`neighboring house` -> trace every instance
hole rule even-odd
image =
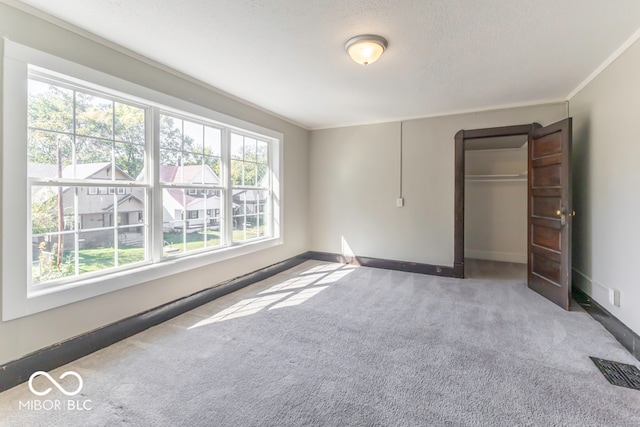
[[[77,187],[78,200],[77,209],[79,230],[88,230],[113,226],[115,221],[114,215],[117,210],[117,224],[121,226],[143,223],[144,203],[144,190],[136,188],[91,187]],[[82,179],[93,179],[112,180],[114,174],[117,181],[133,181],[134,179],[116,166],[112,176],[113,167],[110,162],[106,163],[88,163],[76,165],[75,178]],[[73,230],[74,212],[74,194],[71,187],[63,187],[63,198],[65,230]],[[57,166],[51,164],[29,163],[28,168],[28,176],[37,178],[55,177],[57,173]],[[62,178],[74,178],[73,166],[65,166],[62,170]],[[45,187],[31,197],[51,198],[51,193],[44,193]],[[142,233],[138,226],[127,230],[131,232]],[[112,194],[117,194],[117,209],[115,208]],[[84,236],[90,238],[92,235],[88,233]]]
[[[81,247],[91,247],[113,241],[113,232],[109,230],[98,230],[94,232],[88,232],[94,229],[113,226],[116,220],[114,216],[117,211],[117,226],[124,226],[144,223],[144,190],[139,188],[123,188],[86,186],[77,188],[78,197],[77,202],[78,230],[85,231],[81,236]],[[113,179],[111,163],[89,163],[76,165],[75,178],[82,179],[94,179],[109,180]],[[63,187],[64,230],[72,230],[74,218],[74,193],[72,187]],[[57,177],[57,166],[52,164],[29,163],[28,168],[29,177]],[[119,232],[121,243],[131,243],[141,241],[143,231],[141,227],[128,227]],[[55,196],[50,187],[43,187],[32,195],[35,201],[39,198],[44,202]],[[117,181],[133,181],[134,179],[116,167],[113,173]],[[62,178],[73,178],[73,166],[65,166],[62,171]],[[117,210],[114,205],[113,194],[117,195]]]
[[[163,229],[167,232],[176,232],[186,228],[195,231],[207,227],[218,228],[221,210],[221,202],[219,190],[163,188]],[[190,166],[160,166],[160,181],[165,184],[211,184],[216,185],[220,183],[219,177],[215,173],[207,164],[203,167],[197,165]]]
[[[235,190],[233,196],[234,207],[233,211],[234,219],[234,228],[243,228],[243,225],[248,226],[253,226],[258,224],[258,216],[265,214],[265,207],[268,200],[268,191],[264,190],[251,190]],[[267,182],[268,176],[265,176],[258,185],[261,187],[268,188]]]
[[[114,216],[117,211],[117,226],[124,226],[144,223],[144,190],[136,188],[93,187],[77,187],[78,197],[77,209],[78,219],[78,229],[87,232],[82,235],[82,247],[100,246],[113,240],[112,230],[88,231],[116,225]],[[216,229],[220,226],[221,203],[220,190],[166,188],[162,190],[162,214],[163,228],[165,232],[178,232],[184,229],[195,231],[205,227]],[[208,165],[195,166],[160,166],[160,181],[164,184],[220,184],[220,179]],[[247,222],[255,224],[258,214],[263,213],[268,193],[258,190],[241,190],[233,194],[233,205],[234,225],[240,226]],[[111,162],[76,164],[75,178],[109,180],[113,179]],[[65,230],[72,230],[74,218],[74,195],[70,187],[63,187],[63,203],[65,214]],[[52,164],[29,163],[29,177],[47,178],[57,176],[57,166]],[[142,227],[129,227],[119,233],[121,245],[142,240]],[[116,166],[114,172],[117,181],[136,181]],[[44,187],[32,197],[47,199],[52,198],[53,193],[45,193]],[[73,178],[73,168],[67,165],[62,171],[62,178]],[[113,194],[117,195],[117,209],[114,209]]]

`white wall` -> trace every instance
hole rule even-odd
[[[182,79],[111,49],[0,3],[0,34],[14,41],[99,70],[130,81],[253,123],[284,133],[284,245],[233,260],[226,261],[73,304],[8,322],[0,322],[0,364],[16,359],[41,348],[75,336],[230,279],[259,269],[307,251],[309,246],[307,233],[309,132],[264,112]]]
[[[527,171],[527,152],[526,144],[522,148],[494,150],[470,150],[466,152],[465,168],[467,177],[465,185],[465,257],[486,260],[522,263],[527,263],[527,187],[526,176],[502,179],[499,175],[520,175]],[[474,179],[474,175],[483,177]],[[473,140],[466,143],[472,144]]]
[[[310,206],[311,250],[341,254],[344,241],[355,255],[449,266],[453,266],[454,204],[454,136],[458,130],[521,124],[536,122],[545,125],[566,118],[566,103],[551,104],[420,119],[405,122],[403,129],[403,192],[405,208],[394,207],[400,185],[400,122],[312,131],[310,151]]]
[[[575,216],[573,224],[573,249],[574,283],[634,331],[640,335],[640,248],[638,244],[640,237],[640,137],[638,130],[640,119],[640,43],[637,42],[570,100],[570,113],[574,117],[573,150],[573,183]],[[608,303],[608,288],[620,290],[620,308]]]

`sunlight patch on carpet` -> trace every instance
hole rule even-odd
[[[319,293],[324,290],[328,288],[328,285],[323,287],[315,287],[310,289],[306,289],[283,301],[278,303],[268,309],[270,310],[287,307],[294,306],[301,304]]]
[[[245,299],[222,311],[208,318],[203,320],[188,328],[191,329],[222,321],[246,316],[257,313],[264,308],[292,294],[294,292],[284,292],[286,293],[281,293],[263,296],[261,297]]]
[[[212,316],[198,322],[187,329],[191,329],[223,321],[255,314],[264,309],[278,309],[300,305],[350,274],[357,266],[338,264],[317,266],[300,273],[296,276],[277,283],[265,290],[258,292],[257,297],[244,299]]]

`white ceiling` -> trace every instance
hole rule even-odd
[[[397,0],[75,0],[22,0],[22,2],[253,104],[311,129],[380,122],[507,106],[564,100],[617,50],[635,34],[640,26],[640,0]],[[370,66],[361,66],[351,61],[344,50],[344,44],[351,36],[372,32],[386,38],[390,44],[382,58]]]

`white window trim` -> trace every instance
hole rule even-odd
[[[263,250],[283,244],[283,231],[281,226],[283,219],[283,134],[191,103],[19,44],[4,38],[3,108],[2,159],[2,320],[6,321],[22,317],[196,268]],[[26,83],[29,64],[119,92],[126,98],[137,98],[148,104],[183,115],[191,115],[208,119],[239,132],[250,133],[271,139],[270,147],[273,212],[273,221],[272,237],[176,258],[163,258],[162,261],[97,277],[82,279],[58,286],[33,290],[29,287],[27,262],[31,249],[26,238],[28,222],[24,211],[29,205],[26,177],[27,173],[27,160],[26,145],[4,143],[8,141],[26,140],[27,118],[26,112],[27,108]],[[161,223],[162,209],[157,209],[160,198],[154,197],[155,206],[149,209]],[[156,175],[154,182],[158,182],[158,171],[152,165],[150,172]],[[25,177],[22,181],[15,177]],[[23,206],[24,210],[15,207]]]

